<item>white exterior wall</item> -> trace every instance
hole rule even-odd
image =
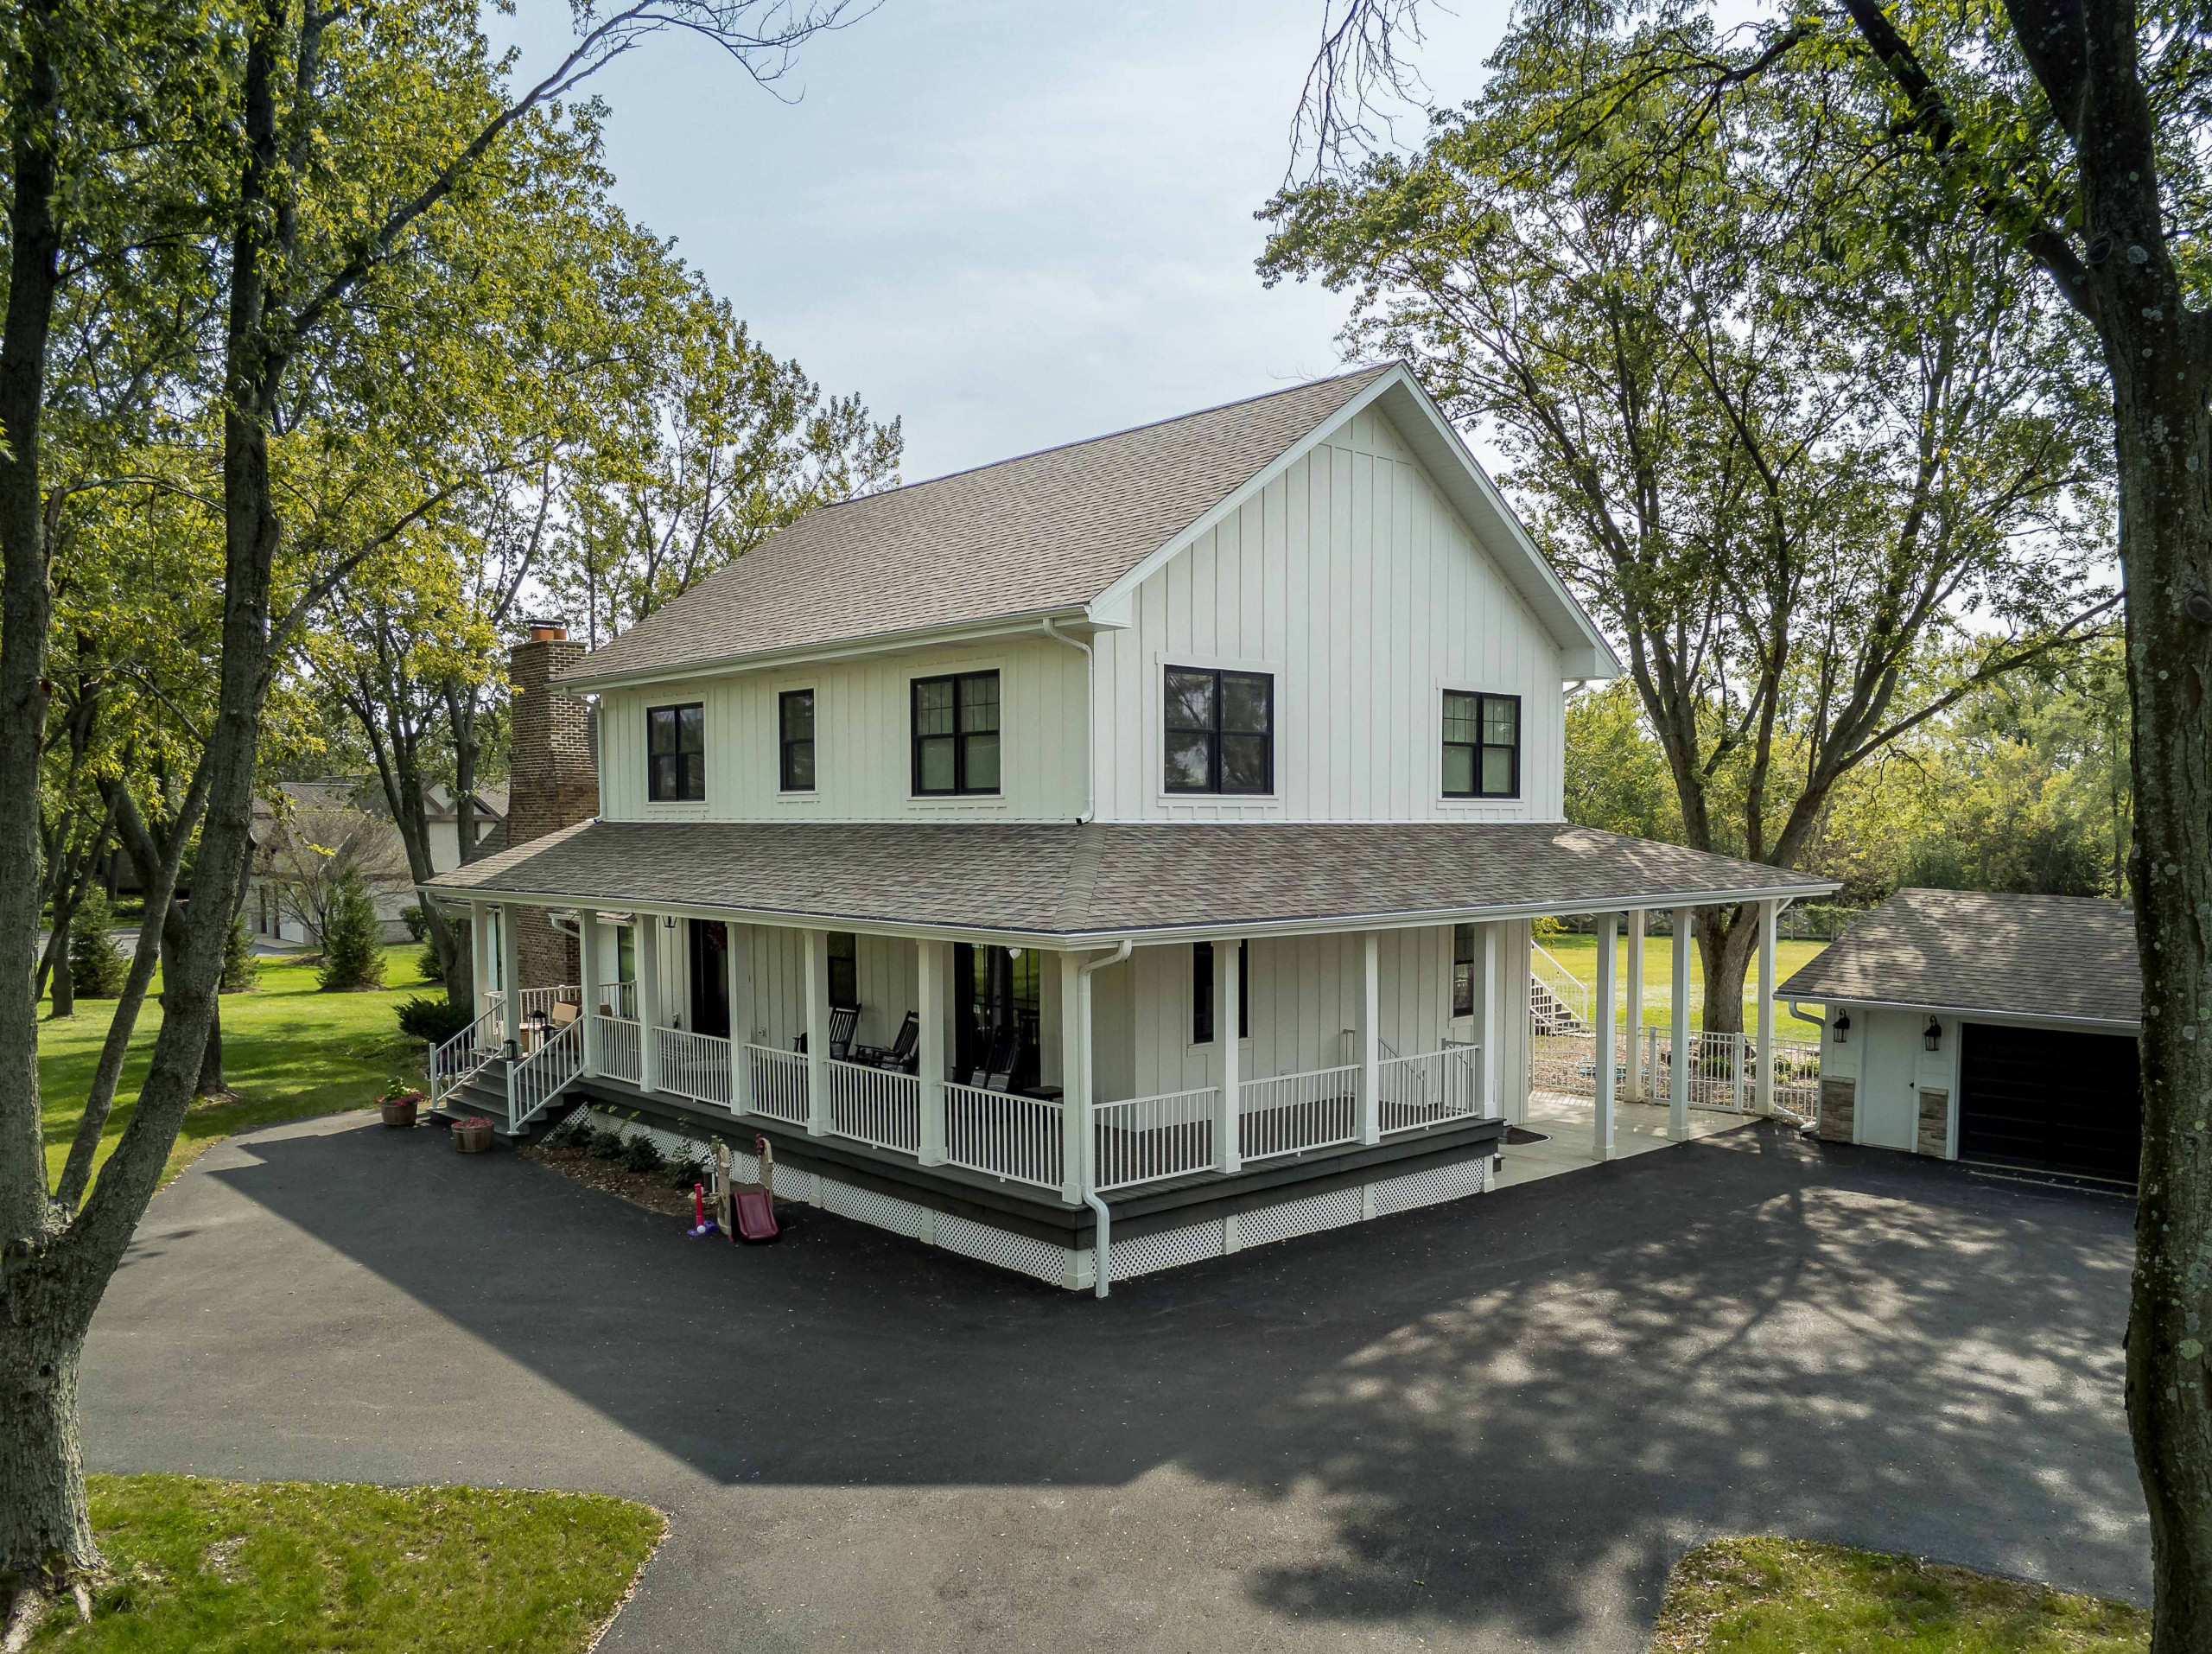
[[[1847,1008],[1853,1026],[1843,1045],[1836,1045],[1832,1029],[1836,1007],[1828,1007],[1821,1042],[1821,1077],[1853,1080],[1853,1141],[1860,1144],[1917,1151],[1918,1092],[1923,1089],[1944,1091],[1949,1100],[1947,1155],[1955,1156],[1959,1103],[1959,1068],[1962,1040],[1961,1020],[1942,1015],[1943,1035],[1940,1050],[1927,1052],[1923,1036],[1929,1013],[1916,1010],[1858,1006]]]
[[[608,691],[602,698],[600,720],[601,813],[608,820],[812,821],[982,819],[1072,822],[1084,809],[1085,661],[1079,651],[1038,634],[957,647],[830,662],[803,669],[734,673]],[[911,788],[911,681],[917,678],[992,669],[1000,672],[1001,793],[996,797],[915,798]],[[705,705],[706,798],[703,803],[652,803],[647,797],[645,717],[647,708],[692,702]],[[809,793],[780,792],[777,721],[779,693],[805,687],[816,690],[816,789]]]
[[[1133,627],[1099,636],[1098,811],[1104,820],[1487,821],[1562,818],[1564,700],[1559,651],[1378,410],[1359,413],[1224,522],[1147,579],[1135,595]],[[1275,797],[1262,800],[1166,794],[1162,784],[1163,668],[1170,664],[1268,671],[1275,676]],[[1448,687],[1522,697],[1522,797],[1516,801],[1445,800],[1441,792],[1441,693]]]

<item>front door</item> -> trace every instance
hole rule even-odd
[[[1916,1147],[1918,1115],[1917,1075],[1921,1046],[1921,1022],[1911,1012],[1868,1011],[1860,1078],[1854,1103],[1858,1141],[1862,1144],[1910,1150]]]
[[[730,1033],[727,927],[720,922],[692,919],[689,922],[690,989],[693,1032],[727,1039]]]
[[[1013,1051],[1013,1086],[1018,1090],[1034,1086],[1039,1078],[1042,957],[1037,950],[954,945],[955,1055],[956,1078],[962,1083],[983,1085],[993,1056],[1010,1041]]]

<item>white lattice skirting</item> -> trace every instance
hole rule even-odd
[[[1116,1281],[1218,1257],[1233,1252],[1480,1193],[1487,1187],[1491,1161],[1482,1158],[1421,1171],[1382,1176],[1367,1184],[1286,1199],[1274,1205],[1112,1242],[1112,1278]],[[1094,1285],[1095,1248],[1066,1248],[779,1163],[775,1169],[776,1194],[1058,1286],[1084,1290]],[[700,1140],[588,1108],[592,1124],[631,1136],[645,1136],[670,1156],[703,1155],[707,1148]],[[760,1163],[753,1153],[732,1150],[732,1175],[741,1182],[757,1180]]]

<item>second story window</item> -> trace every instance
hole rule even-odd
[[[1165,678],[1164,786],[1169,792],[1266,794],[1273,792],[1273,678],[1269,674],[1168,667]]]
[[[1000,677],[995,671],[916,679],[912,684],[912,792],[917,795],[996,794],[1000,790]]]
[[[704,800],[703,704],[698,703],[648,709],[649,799],[655,802],[694,802]]]
[[[784,792],[810,792],[815,790],[815,691],[811,689],[782,691],[779,702],[779,786]]]
[[[1520,791],[1520,697],[1447,690],[1443,693],[1442,792],[1452,798],[1518,798]]]

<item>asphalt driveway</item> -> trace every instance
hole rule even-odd
[[[2141,1600],[2147,1594],[2147,1532],[2122,1416],[2120,1357],[2133,1207],[1873,1151],[1821,1148],[1770,1126],[1122,1285],[1107,1302],[1055,1291],[817,1213],[771,1250],[686,1241],[677,1226],[506,1155],[456,1157],[436,1132],[384,1132],[356,1116],[278,1128],[219,1146],[156,1199],[94,1326],[83,1383],[88,1457],[98,1469],[613,1490],[669,1511],[673,1532],[604,1645],[612,1651],[1642,1649],[1670,1561],[1704,1536],[1770,1530],[1905,1550]]]

